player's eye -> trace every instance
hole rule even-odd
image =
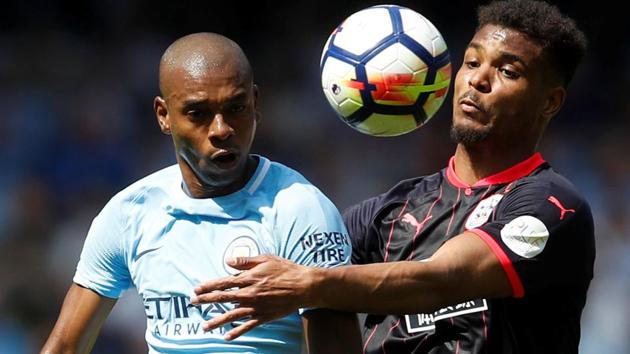
[[[504,76],[510,79],[518,79],[520,76],[521,75],[517,72],[504,67],[500,68],[499,67],[499,72]]]
[[[477,68],[481,65],[475,60],[467,60],[466,59],[465,64],[468,68]]]
[[[190,119],[197,120],[203,119],[206,115],[204,111],[195,109],[194,109],[186,112],[186,114]]]
[[[246,109],[246,105],[242,104],[236,104],[232,105],[228,108],[229,112],[234,113],[238,113],[243,111]]]

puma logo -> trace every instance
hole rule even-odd
[[[553,196],[549,196],[548,199],[549,203],[550,202],[560,209],[560,220],[563,220],[564,217],[567,212],[575,213],[575,210],[573,209],[566,209],[557,198]]]
[[[410,224],[416,228],[416,229],[415,235],[419,235],[420,231],[424,226],[432,217],[432,215],[428,215],[422,222],[418,222],[418,220],[412,215],[408,213],[407,213],[403,215],[402,220],[402,221],[407,223]]]

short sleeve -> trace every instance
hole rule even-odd
[[[121,224],[121,207],[113,198],[93,221],[87,235],[73,281],[77,284],[92,290],[103,296],[111,298],[119,298],[125,290],[129,288],[131,283],[130,276],[122,245],[124,228]]]
[[[334,204],[317,189],[310,185],[294,185],[288,197],[285,195],[278,214],[277,227],[283,238],[283,245],[279,255],[300,265],[322,267],[335,267],[350,264],[352,251],[351,242],[341,216]],[[306,310],[310,312],[311,308],[301,308],[298,312],[302,316]]]
[[[281,256],[302,265],[310,266],[333,267],[350,263],[352,248],[350,240],[340,214],[332,202],[314,187],[307,185],[299,185],[291,187],[294,189],[289,197],[285,197],[283,203],[287,203],[281,209],[278,214],[277,227],[283,239],[283,244]]]
[[[490,222],[470,231],[481,237],[499,259],[513,288],[513,296],[518,298],[539,293],[555,286],[565,286],[591,280],[592,276],[592,265],[594,254],[593,222],[589,206],[574,190],[552,183],[538,183],[534,181],[529,181],[516,187],[501,199]]]

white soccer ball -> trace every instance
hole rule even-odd
[[[375,136],[395,136],[407,133],[421,126],[437,112],[446,97],[451,79],[450,57],[445,41],[435,26],[423,16],[408,8],[392,5],[378,5],[356,12],[350,16],[334,30],[324,47],[320,63],[322,87],[328,101],[343,121],[360,132]]]

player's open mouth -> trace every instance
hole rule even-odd
[[[236,163],[238,159],[238,155],[235,151],[221,150],[212,155],[211,160],[217,165],[222,168],[229,168],[233,167]]]

